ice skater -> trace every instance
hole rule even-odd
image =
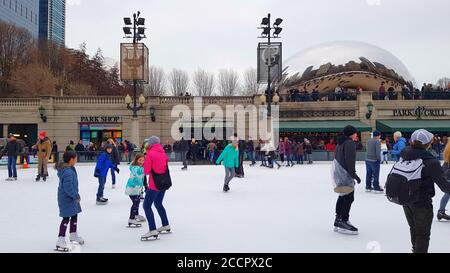
[[[81,245],[85,244],[83,238],[78,235],[77,228],[78,214],[82,211],[80,204],[81,199],[78,188],[78,178],[75,166],[77,162],[77,154],[71,150],[63,154],[63,162],[57,163],[55,166],[59,178],[58,195],[59,216],[63,218],[60,224],[58,238],[55,251],[70,251],[66,241],[66,235],[67,227],[70,223],[70,234],[69,239],[71,242],[75,242]]]
[[[127,182],[125,194],[128,195],[132,202],[128,224],[129,227],[141,227],[142,223],[146,221],[146,217],[139,215],[139,207],[141,198],[141,194],[144,186],[144,179],[145,177],[143,165],[144,165],[145,158],[143,154],[137,154],[134,160],[129,167],[130,171],[130,177]]]
[[[352,204],[354,200],[354,195],[355,179],[359,185],[361,181],[355,170],[356,158],[356,141],[358,140],[357,131],[355,127],[348,125],[343,129],[344,136],[339,137],[335,153],[335,158],[333,162],[333,178],[335,186],[335,192],[339,194],[336,204],[336,216],[334,224],[334,231],[341,233],[354,235],[358,235],[358,229],[351,224],[349,220],[349,215]]]
[[[224,192],[228,192],[230,189],[229,185],[230,181],[236,176],[235,170],[239,165],[239,153],[238,144],[239,146],[238,140],[234,139],[232,143],[228,144],[224,150],[220,155],[216,162],[217,165],[221,164],[222,160],[225,170],[225,176],[223,190]]]
[[[38,174],[36,178],[36,182],[40,181],[41,177],[45,182],[47,180],[48,174],[47,166],[49,158],[50,158],[52,150],[52,143],[48,137],[47,136],[45,131],[42,131],[39,135],[39,141],[31,148],[37,149],[38,161]]]
[[[446,147],[445,147],[443,155],[444,157],[444,162],[442,166],[442,170],[446,179],[450,184],[450,141],[447,141]],[[442,198],[441,197],[439,212],[438,210],[437,218],[439,221],[443,219],[448,221],[450,220],[450,216],[445,213],[446,209],[446,207],[450,198],[450,194],[446,193],[445,194]]]
[[[0,159],[4,153],[8,156],[8,177],[5,181],[17,181],[17,168],[16,166],[17,158],[19,154],[20,150],[20,146],[15,137],[13,134],[10,134],[8,138],[8,142],[5,147],[5,148],[0,155]]]
[[[153,177],[153,173],[160,174],[168,173],[168,158],[158,137],[153,136],[148,139],[147,147],[147,151],[144,164],[144,171],[145,175],[148,175],[148,189],[147,187],[143,206],[149,227],[149,232],[141,236],[141,240],[145,241],[153,238],[157,239],[159,233],[167,233],[171,231],[166,211],[163,205],[163,202],[166,191],[159,191],[156,187]],[[157,229],[152,208],[153,203],[155,206],[162,221],[162,227]]]
[[[105,147],[105,152],[99,155],[95,168],[94,177],[98,178],[99,185],[98,187],[96,203],[98,205],[107,205],[108,199],[103,197],[103,194],[106,181],[107,174],[110,169],[115,171],[118,173],[121,171],[113,164],[112,159],[113,146],[108,143]]]

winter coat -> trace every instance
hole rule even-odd
[[[163,147],[166,153],[172,153],[172,147],[169,143],[169,145],[167,144],[165,145],[163,146],[165,147]]]
[[[312,154],[312,147],[311,143],[306,143],[305,141],[304,145],[304,149],[307,154]]]
[[[285,142],[280,142],[278,148],[280,154],[285,154],[286,150]]]
[[[446,162],[442,165],[442,171],[444,175],[444,176],[450,184],[450,163]]]
[[[297,156],[303,156],[304,154],[304,144],[302,143],[298,143],[295,148],[295,152]]]
[[[145,175],[148,175],[148,189],[155,191],[158,191],[156,187],[151,173],[152,171],[158,174],[166,173],[168,165],[168,158],[161,144],[154,144],[147,151],[145,159],[144,167],[144,171]]]
[[[59,178],[58,195],[57,194],[58,201],[59,213],[60,217],[69,217],[74,216],[82,211],[80,204],[80,197],[78,187],[78,179],[76,170],[74,167],[70,167],[67,163],[59,163],[56,165],[57,173]]]
[[[86,151],[85,150],[85,148],[83,144],[77,144],[75,147],[75,151],[80,152]]]
[[[209,144],[208,142],[207,149],[208,151],[212,151],[216,150],[216,144],[214,142],[210,142]]]
[[[45,158],[49,159],[51,155],[52,148],[52,144],[49,138],[47,137],[43,138],[45,139],[40,140],[37,144],[32,147],[35,147],[37,150],[38,158],[41,159]]]
[[[290,142],[285,142],[285,153],[286,155],[290,155],[292,154],[293,146],[292,148],[292,143]]]
[[[216,162],[216,164],[221,164],[222,160],[223,161],[223,165],[227,168],[235,168],[239,167],[239,150],[235,148],[232,144],[228,144],[224,150],[220,155]]]
[[[368,140],[367,145],[366,160],[369,161],[375,162],[376,161],[380,161],[381,159],[381,142],[378,140],[380,139],[372,138]]]
[[[402,137],[394,144],[393,149],[391,152],[395,160],[398,160],[401,153],[406,146],[407,141],[406,140],[406,139]]]
[[[440,163],[429,151],[420,149],[414,149],[412,146],[407,147],[401,152],[400,157],[407,161],[414,160],[421,158],[423,161],[424,167],[422,170],[422,180],[420,186],[418,201],[414,204],[422,207],[432,205],[432,199],[435,195],[434,183],[436,183],[443,192],[450,193],[450,184],[444,176],[443,172],[444,168],[441,167]]]
[[[112,155],[107,153],[108,152],[103,152],[99,156],[96,164],[94,176],[99,177],[106,177],[110,169],[116,170],[114,169],[118,168],[113,164],[112,159]]]
[[[8,141],[8,142],[5,147],[2,153],[2,154],[6,154],[9,157],[14,157],[19,155],[20,151],[20,147],[19,143],[15,140],[11,140],[13,141]]]
[[[67,146],[66,147],[65,151],[75,151],[75,146],[71,144],[70,144]]]
[[[335,158],[332,165],[332,171],[333,179],[335,190],[339,187],[347,187],[354,188],[355,183],[353,179],[359,179],[356,173],[355,167],[356,161],[356,144],[353,140],[348,137],[343,136],[338,139],[338,144],[335,151]]]
[[[111,155],[111,160],[114,165],[116,165],[116,166],[120,164],[120,155],[118,150],[116,146],[113,146],[113,149]]]
[[[183,138],[183,139],[180,140],[179,147],[178,146],[179,151],[181,151],[185,152],[189,150],[189,145],[188,141]]]
[[[125,194],[131,196],[133,196],[140,195],[142,191],[144,184],[144,180],[145,176],[144,172],[144,168],[140,166],[136,166],[130,165],[129,170],[130,168],[130,177],[127,182]]]
[[[247,141],[246,146],[246,150],[249,152],[253,152],[255,150],[254,143],[252,140],[248,140],[250,141]]]

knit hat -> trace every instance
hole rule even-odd
[[[109,148],[113,149],[113,145],[109,144],[106,144],[105,146],[105,150],[107,150]]]
[[[147,146],[149,148],[150,148],[155,144],[159,144],[160,142],[160,138],[156,136],[152,136],[148,139]]]
[[[46,137],[46,131],[41,131],[39,135],[39,138],[42,139]]]
[[[417,141],[423,144],[426,144],[431,143],[434,137],[434,135],[428,131],[424,129],[421,129],[417,130],[412,134],[411,139],[412,142],[416,142]]]
[[[348,137],[353,135],[353,134],[357,133],[357,129],[354,127],[350,125],[347,125],[344,129],[343,131],[344,135]]]
[[[377,137],[381,135],[381,132],[377,130],[372,133],[373,137]]]

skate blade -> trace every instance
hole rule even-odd
[[[156,236],[146,237],[141,237],[141,241],[155,241],[159,239],[157,235]]]
[[[351,231],[343,229],[337,228],[335,228],[335,232],[342,234],[349,235],[358,235],[358,231]]]
[[[172,233],[170,229],[168,230],[162,231],[158,231],[159,234],[171,234]]]
[[[102,206],[107,205],[107,202],[96,202],[96,205],[98,205]]]
[[[59,252],[68,253],[66,252],[71,252],[72,250],[72,248],[64,248],[56,246],[54,250],[54,251]]]
[[[129,225],[125,227],[130,228],[140,228],[143,226],[139,224],[140,225],[136,225],[130,224]]]

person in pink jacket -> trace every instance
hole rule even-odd
[[[147,151],[144,164],[144,171],[145,175],[148,175],[148,187],[146,191],[143,207],[145,212],[149,227],[149,232],[141,237],[141,240],[146,240],[150,238],[157,238],[159,233],[168,232],[171,230],[165,209],[163,205],[163,200],[165,195],[165,191],[158,191],[153,180],[152,171],[158,174],[161,174],[167,171],[168,163],[168,158],[158,137],[153,136],[148,139],[148,141],[146,149]],[[162,227],[157,229],[152,208],[152,203],[155,206],[162,221]]]

